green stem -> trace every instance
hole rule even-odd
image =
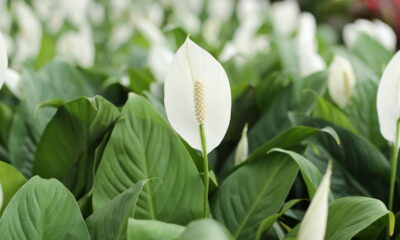
[[[202,148],[203,158],[203,165],[204,169],[203,180],[205,186],[204,195],[204,203],[203,214],[204,218],[207,218],[208,216],[208,201],[209,181],[209,175],[208,160],[206,143],[206,139],[205,135],[204,126],[202,123],[200,126],[200,132]]]
[[[400,134],[400,120],[397,121],[396,131],[396,135],[395,144],[393,145],[391,158],[390,163],[391,161],[391,177],[390,184],[389,203],[389,210],[392,211],[393,209],[394,192],[397,174],[398,150]]]

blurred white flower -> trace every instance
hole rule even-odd
[[[167,72],[170,64],[172,62],[174,55],[172,51],[168,48],[164,46],[160,45],[156,45],[151,48],[149,53],[148,60],[148,64],[157,81],[162,82],[163,82]]]
[[[83,25],[87,24],[88,17],[88,13],[90,2],[92,0],[61,0],[60,3],[63,10],[64,8],[66,18],[77,27],[81,27]]]
[[[0,31],[6,32],[10,32],[12,21],[12,17],[8,9],[6,0],[0,0]]]
[[[208,16],[207,20],[203,23],[202,34],[207,43],[213,46],[217,46],[220,44],[219,35],[223,24],[232,16],[234,4],[231,0],[220,0],[216,1],[210,1],[207,6]]]
[[[113,27],[110,38],[108,44],[112,51],[113,50],[118,49],[118,48],[129,40],[133,33],[133,27],[131,24],[127,23],[121,23],[123,24],[118,24]]]
[[[89,6],[89,17],[92,23],[96,24],[94,25],[99,25],[103,23],[105,18],[105,8],[101,3],[94,1],[90,1]]]
[[[65,9],[63,9],[59,1],[47,0],[35,0],[32,2],[35,11],[38,17],[41,19],[45,26],[47,30],[51,33],[56,33],[60,31],[64,23],[65,17]]]
[[[0,90],[4,83],[6,75],[6,71],[8,67],[8,58],[6,45],[3,39],[2,33],[0,31]]]
[[[65,59],[76,63],[84,67],[90,67],[94,64],[95,56],[95,49],[92,34],[91,28],[87,25],[82,27],[78,32],[71,31],[66,33],[62,35],[57,44],[57,51],[61,57]]]
[[[199,132],[199,126],[204,124],[205,135],[207,146],[207,154],[220,144],[227,130],[230,121],[231,103],[231,95],[229,81],[225,71],[219,62],[212,56],[189,39],[188,38],[178,50],[171,64],[165,80],[164,93],[164,98],[165,108],[169,122],[176,132],[195,149],[202,150],[201,140]]]
[[[135,29],[139,30],[146,38],[152,45],[166,45],[167,43],[166,37],[163,33],[155,24],[148,20],[140,16],[133,16],[131,20],[134,25]]]
[[[389,50],[395,50],[396,48],[397,39],[396,35],[394,31],[390,26],[383,22],[379,20],[375,20],[371,21],[364,19],[357,19],[354,23],[346,25],[343,30],[343,38],[345,43],[347,47],[352,48],[356,42],[357,38],[358,38],[359,34],[363,33],[368,35],[379,42],[385,47]]]
[[[39,51],[41,46],[42,32],[42,27],[40,22],[32,10],[25,2],[19,1],[13,1],[13,7],[15,11],[18,22],[18,32],[16,42],[17,42],[16,53],[14,60],[15,65],[19,66],[18,65],[28,58],[36,57]]]
[[[5,84],[8,88],[17,98],[21,98],[22,97],[21,80],[20,80],[21,78],[19,73],[9,68],[8,68],[6,72],[5,79]]]
[[[300,240],[324,240],[325,233],[326,229],[328,214],[328,201],[330,189],[330,185],[332,166],[331,162],[330,162],[327,169],[325,174],[322,179],[320,184],[302,221],[300,227],[297,239]]]
[[[350,62],[345,58],[341,56],[336,55],[333,60],[329,67],[328,82],[328,87],[329,93],[332,99],[339,107],[344,108],[347,104],[351,96],[353,87],[355,85],[356,81],[355,75],[352,67]]]
[[[300,8],[298,5],[297,1],[293,0],[286,0],[274,2],[271,6],[271,21],[275,32],[280,35],[289,35],[294,32],[298,24],[298,20],[300,13]]]
[[[302,77],[309,75],[316,72],[324,70],[326,68],[326,64],[322,57],[318,53],[317,49],[316,30],[316,21],[313,15],[309,13],[301,13],[299,20],[299,27],[297,39],[297,46],[299,61],[299,72]]]
[[[247,135],[248,125],[246,124],[243,129],[241,138],[236,149],[235,154],[235,160],[234,158],[235,165],[238,165],[247,159],[248,155],[248,140]]]
[[[386,140],[392,143],[395,143],[396,137],[396,133],[397,123],[400,118],[400,56],[400,52],[398,52],[392,59],[389,63],[384,71],[381,79],[379,85],[377,96],[377,109],[380,128],[381,133]]]

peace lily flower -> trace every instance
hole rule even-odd
[[[247,134],[248,126],[247,123],[243,129],[241,138],[235,152],[235,165],[239,165],[239,164],[247,159],[248,155],[248,141]]]
[[[300,225],[298,236],[297,240],[323,240],[325,235],[328,213],[328,200],[330,189],[330,181],[331,179],[332,165],[330,161],[325,174],[322,179],[320,184],[302,221]]]
[[[22,97],[21,80],[20,80],[21,78],[19,73],[10,68],[8,68],[6,72],[5,79],[5,84],[8,88],[17,98],[21,98]]]
[[[391,180],[389,202],[389,210],[392,210],[395,184],[396,177],[398,153],[400,133],[400,57],[400,52],[398,52],[389,63],[384,71],[378,87],[377,100],[377,106],[378,118],[380,126],[380,132],[386,140],[393,144],[391,159]]]
[[[300,14],[300,8],[296,0],[286,0],[274,2],[271,6],[271,20],[274,30],[278,35],[282,35],[287,36],[294,32],[298,24],[298,18]]]
[[[316,72],[321,71],[325,69],[326,65],[323,59],[318,53],[317,49],[316,32],[316,21],[313,15],[309,13],[302,13],[299,19],[299,27],[297,39],[297,43],[299,62],[299,68],[300,76],[304,77]]]
[[[8,66],[8,58],[6,45],[5,43],[2,35],[0,31],[0,90],[4,82],[6,77],[6,73]]]
[[[68,60],[75,62],[84,67],[89,67],[94,64],[95,56],[95,51],[92,33],[90,26],[85,25],[77,32],[68,32],[61,36],[57,44],[57,51],[60,55]]]
[[[231,105],[231,95],[229,81],[226,73],[218,61],[207,52],[193,42],[188,38],[178,50],[171,64],[165,80],[164,93],[164,100],[167,117],[171,125],[180,136],[189,143],[189,145],[198,150],[202,151],[204,162],[204,181],[205,185],[204,204],[204,216],[207,217],[208,189],[208,163],[207,154],[220,144],[228,128],[230,119]]]
[[[329,68],[328,83],[328,87],[329,93],[332,99],[339,107],[344,108],[347,104],[351,96],[353,87],[355,85],[356,81],[355,75],[352,67],[349,61],[345,58],[336,54]]]
[[[396,35],[394,31],[390,26],[383,22],[379,20],[375,20],[371,21],[364,19],[357,19],[354,23],[346,25],[343,30],[343,35],[344,41],[348,48],[352,48],[356,42],[359,35],[363,33],[368,35],[379,42],[385,47],[389,50],[395,50],[397,41]]]
[[[161,82],[164,81],[165,76],[168,71],[169,66],[174,56],[173,52],[167,47],[166,47],[162,45],[157,45],[152,47],[151,47],[148,58],[148,64],[157,81]]]
[[[25,3],[21,1],[14,1],[13,5],[16,15],[18,21],[18,25],[19,31],[17,35],[17,42],[16,55],[14,58],[15,64],[18,65],[28,58],[35,57],[38,53],[40,49],[42,36],[42,27],[40,22],[30,7]]]

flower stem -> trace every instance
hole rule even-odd
[[[209,181],[209,177],[208,160],[206,143],[206,139],[205,135],[204,126],[203,124],[200,124],[200,134],[202,147],[203,161],[204,172],[203,177],[203,181],[205,186],[204,195],[204,203],[203,214],[204,218],[207,218],[208,216],[208,201]]]
[[[391,160],[390,159],[391,165],[391,177],[390,184],[389,203],[389,210],[392,211],[393,209],[394,192],[397,174],[398,151],[400,134],[400,120],[397,121],[396,130],[396,135],[395,144],[394,144],[392,149]]]

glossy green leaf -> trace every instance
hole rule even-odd
[[[31,179],[16,193],[6,209],[0,221],[0,239],[37,240],[63,240],[76,239],[89,240],[90,236],[77,204],[72,194],[58,181],[54,179],[46,180],[36,176]]]
[[[219,223],[212,219],[201,219],[190,223],[182,234],[179,238],[178,240],[206,240],[204,239],[211,240],[233,240],[232,236],[231,235],[226,229],[226,228]]]
[[[56,178],[63,182],[75,194],[79,194],[85,186],[85,181],[91,179],[94,154],[95,149],[102,139],[105,133],[110,130],[119,115],[119,111],[116,107],[100,96],[89,98],[82,97],[64,104],[58,110],[45,129],[37,146],[33,169],[33,173],[48,178]]]
[[[39,72],[28,71],[22,72],[21,83],[24,87],[24,96],[16,112],[11,128],[9,146],[12,164],[26,176],[31,176],[33,164],[34,154],[36,150],[36,146],[44,129],[56,111],[55,109],[49,108],[41,109],[37,110],[37,106],[43,102],[52,99],[58,99],[67,101],[82,96],[92,96],[93,94],[82,75],[74,68],[68,64],[60,62],[53,62],[48,65]]]
[[[100,208],[116,196],[137,182],[143,179],[157,178],[161,181],[153,181],[146,185],[139,199],[135,215],[136,219],[150,219],[185,225],[189,221],[201,217],[203,203],[202,196],[204,189],[199,173],[189,154],[180,139],[171,129],[166,122],[142,96],[131,95],[122,110],[121,117],[114,128],[105,150],[96,174],[93,195],[93,206],[95,210]]]
[[[152,220],[139,220],[130,218],[128,222],[128,230],[127,239],[130,240],[171,240],[176,239],[182,234],[185,229],[185,227],[178,225],[163,222]]]
[[[2,188],[3,194],[3,202],[1,207],[0,205],[0,216],[1,216],[9,202],[21,186],[25,184],[26,180],[20,172],[11,165],[8,164],[0,161],[0,184]]]
[[[233,234],[236,239],[245,240],[255,238],[258,226],[266,217],[277,213],[282,206],[291,188],[298,171],[297,164],[287,156],[280,154],[273,153],[268,155],[263,155],[252,161],[239,167],[228,177],[223,181],[216,195],[213,207],[213,216],[219,221],[223,223]]]
[[[133,216],[138,199],[143,187],[147,183],[146,179],[137,183],[110,201],[102,207],[94,212],[90,217],[85,220],[87,225],[92,239],[101,240],[113,240],[126,239],[126,235],[127,229],[128,218]]]
[[[327,240],[350,240],[360,232],[384,216],[388,215],[390,229],[393,233],[394,221],[393,213],[389,212],[384,204],[380,200],[364,197],[345,197],[332,202],[329,207],[329,213],[326,233],[325,238]],[[387,225],[388,221],[383,224]]]

